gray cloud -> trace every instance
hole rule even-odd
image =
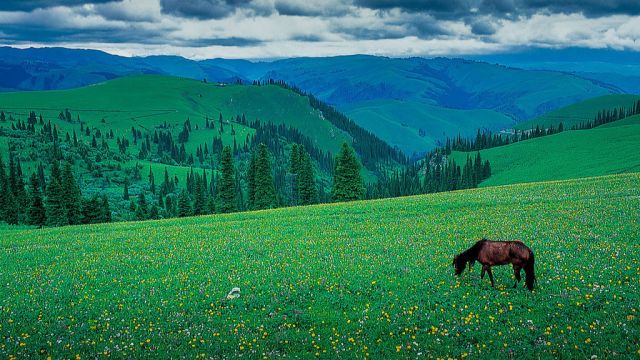
[[[265,11],[265,6],[256,3],[252,0],[164,0],[160,0],[162,12],[168,14],[181,17],[202,19],[219,19],[227,17],[235,13],[239,9],[249,9],[259,15],[267,15],[269,11]]]
[[[115,2],[119,2],[122,0],[2,0],[0,3],[0,11],[31,11],[38,8],[48,8],[56,6],[77,6],[87,4],[102,4]]]
[[[397,0],[355,0],[355,4],[362,7],[379,10],[387,10],[396,8],[411,12],[423,12],[428,13],[438,18],[448,18],[466,16],[489,15],[499,17],[530,16],[537,12],[560,13],[566,14],[575,13],[581,13],[586,16],[595,17],[614,14],[620,14],[635,15],[640,14],[640,1],[636,0]]]

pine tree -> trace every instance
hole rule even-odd
[[[125,178],[124,182],[123,199],[125,200],[129,200],[129,192],[128,190],[129,182],[128,178]]]
[[[181,217],[185,217],[190,216],[192,215],[192,211],[188,192],[184,189],[183,189],[180,194],[178,200],[178,216]]]
[[[317,203],[319,199],[312,163],[309,155],[305,151],[301,155],[301,161],[298,180],[298,197],[300,205],[308,205]]]
[[[64,193],[60,180],[52,175],[48,187],[46,201],[46,223],[50,226],[61,226],[68,225],[67,209],[65,208]]]
[[[266,209],[276,207],[276,199],[274,182],[271,167],[271,163],[269,151],[265,144],[261,143],[258,147],[255,164],[255,183],[254,206],[255,209]]]
[[[101,201],[98,197],[98,194],[91,197],[91,198],[82,200],[82,218],[81,222],[84,224],[92,224],[101,222],[102,212],[102,205]]]
[[[149,179],[150,189],[151,193],[155,195],[156,191],[155,181],[154,179],[154,175],[150,165],[149,175]]]
[[[363,198],[365,190],[364,182],[360,174],[360,164],[352,148],[347,143],[343,143],[340,153],[336,157],[333,187],[331,193],[331,197],[334,202],[359,200]]]
[[[255,181],[256,159],[256,152],[251,152],[247,174],[247,182],[248,194],[247,205],[250,210],[254,209],[255,195],[256,186]]]
[[[202,178],[198,176],[195,176],[194,183],[194,191],[193,198],[194,196],[193,207],[193,215],[199,215],[206,214],[206,206],[205,187],[202,183]]]
[[[34,172],[30,178],[30,204],[27,212],[28,216],[28,224],[42,227],[45,223],[46,219],[46,214],[43,202],[42,194],[40,188],[38,177],[35,172]]]
[[[220,213],[227,213],[237,211],[237,201],[235,187],[235,172],[231,150],[230,146],[225,146],[222,153],[221,162],[221,174],[220,183],[218,187],[218,191],[220,204],[219,209]]]
[[[138,196],[138,203],[135,212],[135,216],[136,220],[144,220],[148,219],[148,209],[146,199],[144,193],[140,193]]]
[[[100,222],[111,222],[112,218],[111,211],[109,203],[108,198],[105,194],[102,198],[101,217]]]
[[[62,175],[63,199],[65,207],[67,211],[67,218],[70,225],[81,224],[81,208],[82,202],[81,191],[74,177],[72,167],[70,163],[66,161]]]

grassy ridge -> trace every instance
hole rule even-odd
[[[599,111],[606,110],[611,110],[622,107],[627,108],[631,106],[640,99],[640,95],[618,94],[602,96],[580,102],[552,111],[528,121],[516,125],[515,128],[521,130],[528,130],[536,127],[547,128],[552,125],[556,128],[561,121],[566,130],[575,125],[577,126],[588,121],[592,121]]]
[[[24,121],[30,110],[42,113],[46,120],[50,119],[65,131],[76,128],[80,125],[57,120],[58,113],[66,108],[70,108],[74,121],[77,115],[88,124],[104,132],[113,129],[116,136],[130,135],[132,126],[144,130],[152,130],[165,121],[180,130],[185,120],[189,117],[193,125],[198,124],[201,130],[192,132],[193,141],[188,142],[187,150],[191,152],[205,141],[210,141],[213,136],[219,136],[217,129],[203,129],[206,115],[217,124],[219,112],[223,114],[225,120],[245,113],[248,121],[256,119],[277,124],[287,124],[297,128],[316,142],[320,148],[336,152],[343,141],[351,141],[349,136],[321,118],[320,114],[309,106],[308,99],[276,86],[265,86],[261,87],[232,85],[220,86],[182,78],[152,75],[121,78],[94,85],[71,90],[4,93],[0,94],[0,110],[17,112]],[[254,131],[234,123],[237,142],[243,144],[247,134]],[[233,137],[228,130],[221,137],[225,144],[233,144]]]
[[[161,221],[21,231],[3,231],[0,240],[0,319],[0,356],[94,357],[103,354],[119,357],[193,356],[304,357],[315,355],[323,358],[382,357],[459,357],[504,358],[528,356],[584,358],[592,355],[633,357],[638,355],[639,319],[640,239],[640,173],[598,178],[508,186],[404,198]],[[498,290],[479,280],[479,266],[459,279],[454,277],[450,259],[482,237],[524,240],[536,253],[537,290],[531,294],[522,287],[512,290],[512,271],[507,266],[494,269]],[[242,297],[229,301],[223,299],[233,285],[242,288]]]
[[[566,179],[629,172],[640,171],[640,154],[637,150],[640,143],[640,116],[635,116],[611,123],[589,130],[569,131],[481,151],[482,158],[490,161],[493,175],[479,186],[489,186],[538,181]],[[454,151],[453,156],[456,162],[463,164],[468,154]]]

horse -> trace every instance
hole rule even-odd
[[[532,291],[536,280],[534,270],[534,266],[535,260],[533,251],[520,241],[493,241],[482,238],[483,239],[475,243],[472,247],[461,253],[454,256],[453,265],[455,268],[455,275],[460,276],[469,262],[469,272],[476,260],[482,264],[481,279],[483,279],[486,271],[488,273],[491,282],[491,286],[494,287],[494,280],[491,270],[491,266],[505,265],[511,263],[513,267],[515,279],[514,288],[516,288],[518,283],[521,279],[520,272],[523,268],[525,272],[525,283],[527,288]]]

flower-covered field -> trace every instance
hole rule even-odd
[[[355,358],[537,358],[640,357],[640,173],[616,176],[489,188],[434,195],[175,220],[33,230],[0,230],[0,358],[48,357],[57,358],[142,357],[263,358],[286,357]],[[511,267],[494,267],[497,288],[491,288],[488,279],[480,280],[480,265],[459,279],[453,276],[452,258],[481,238],[523,240],[536,254],[537,289],[531,294],[522,284],[514,290]],[[241,296],[228,301],[225,296],[234,287],[241,288]]]

